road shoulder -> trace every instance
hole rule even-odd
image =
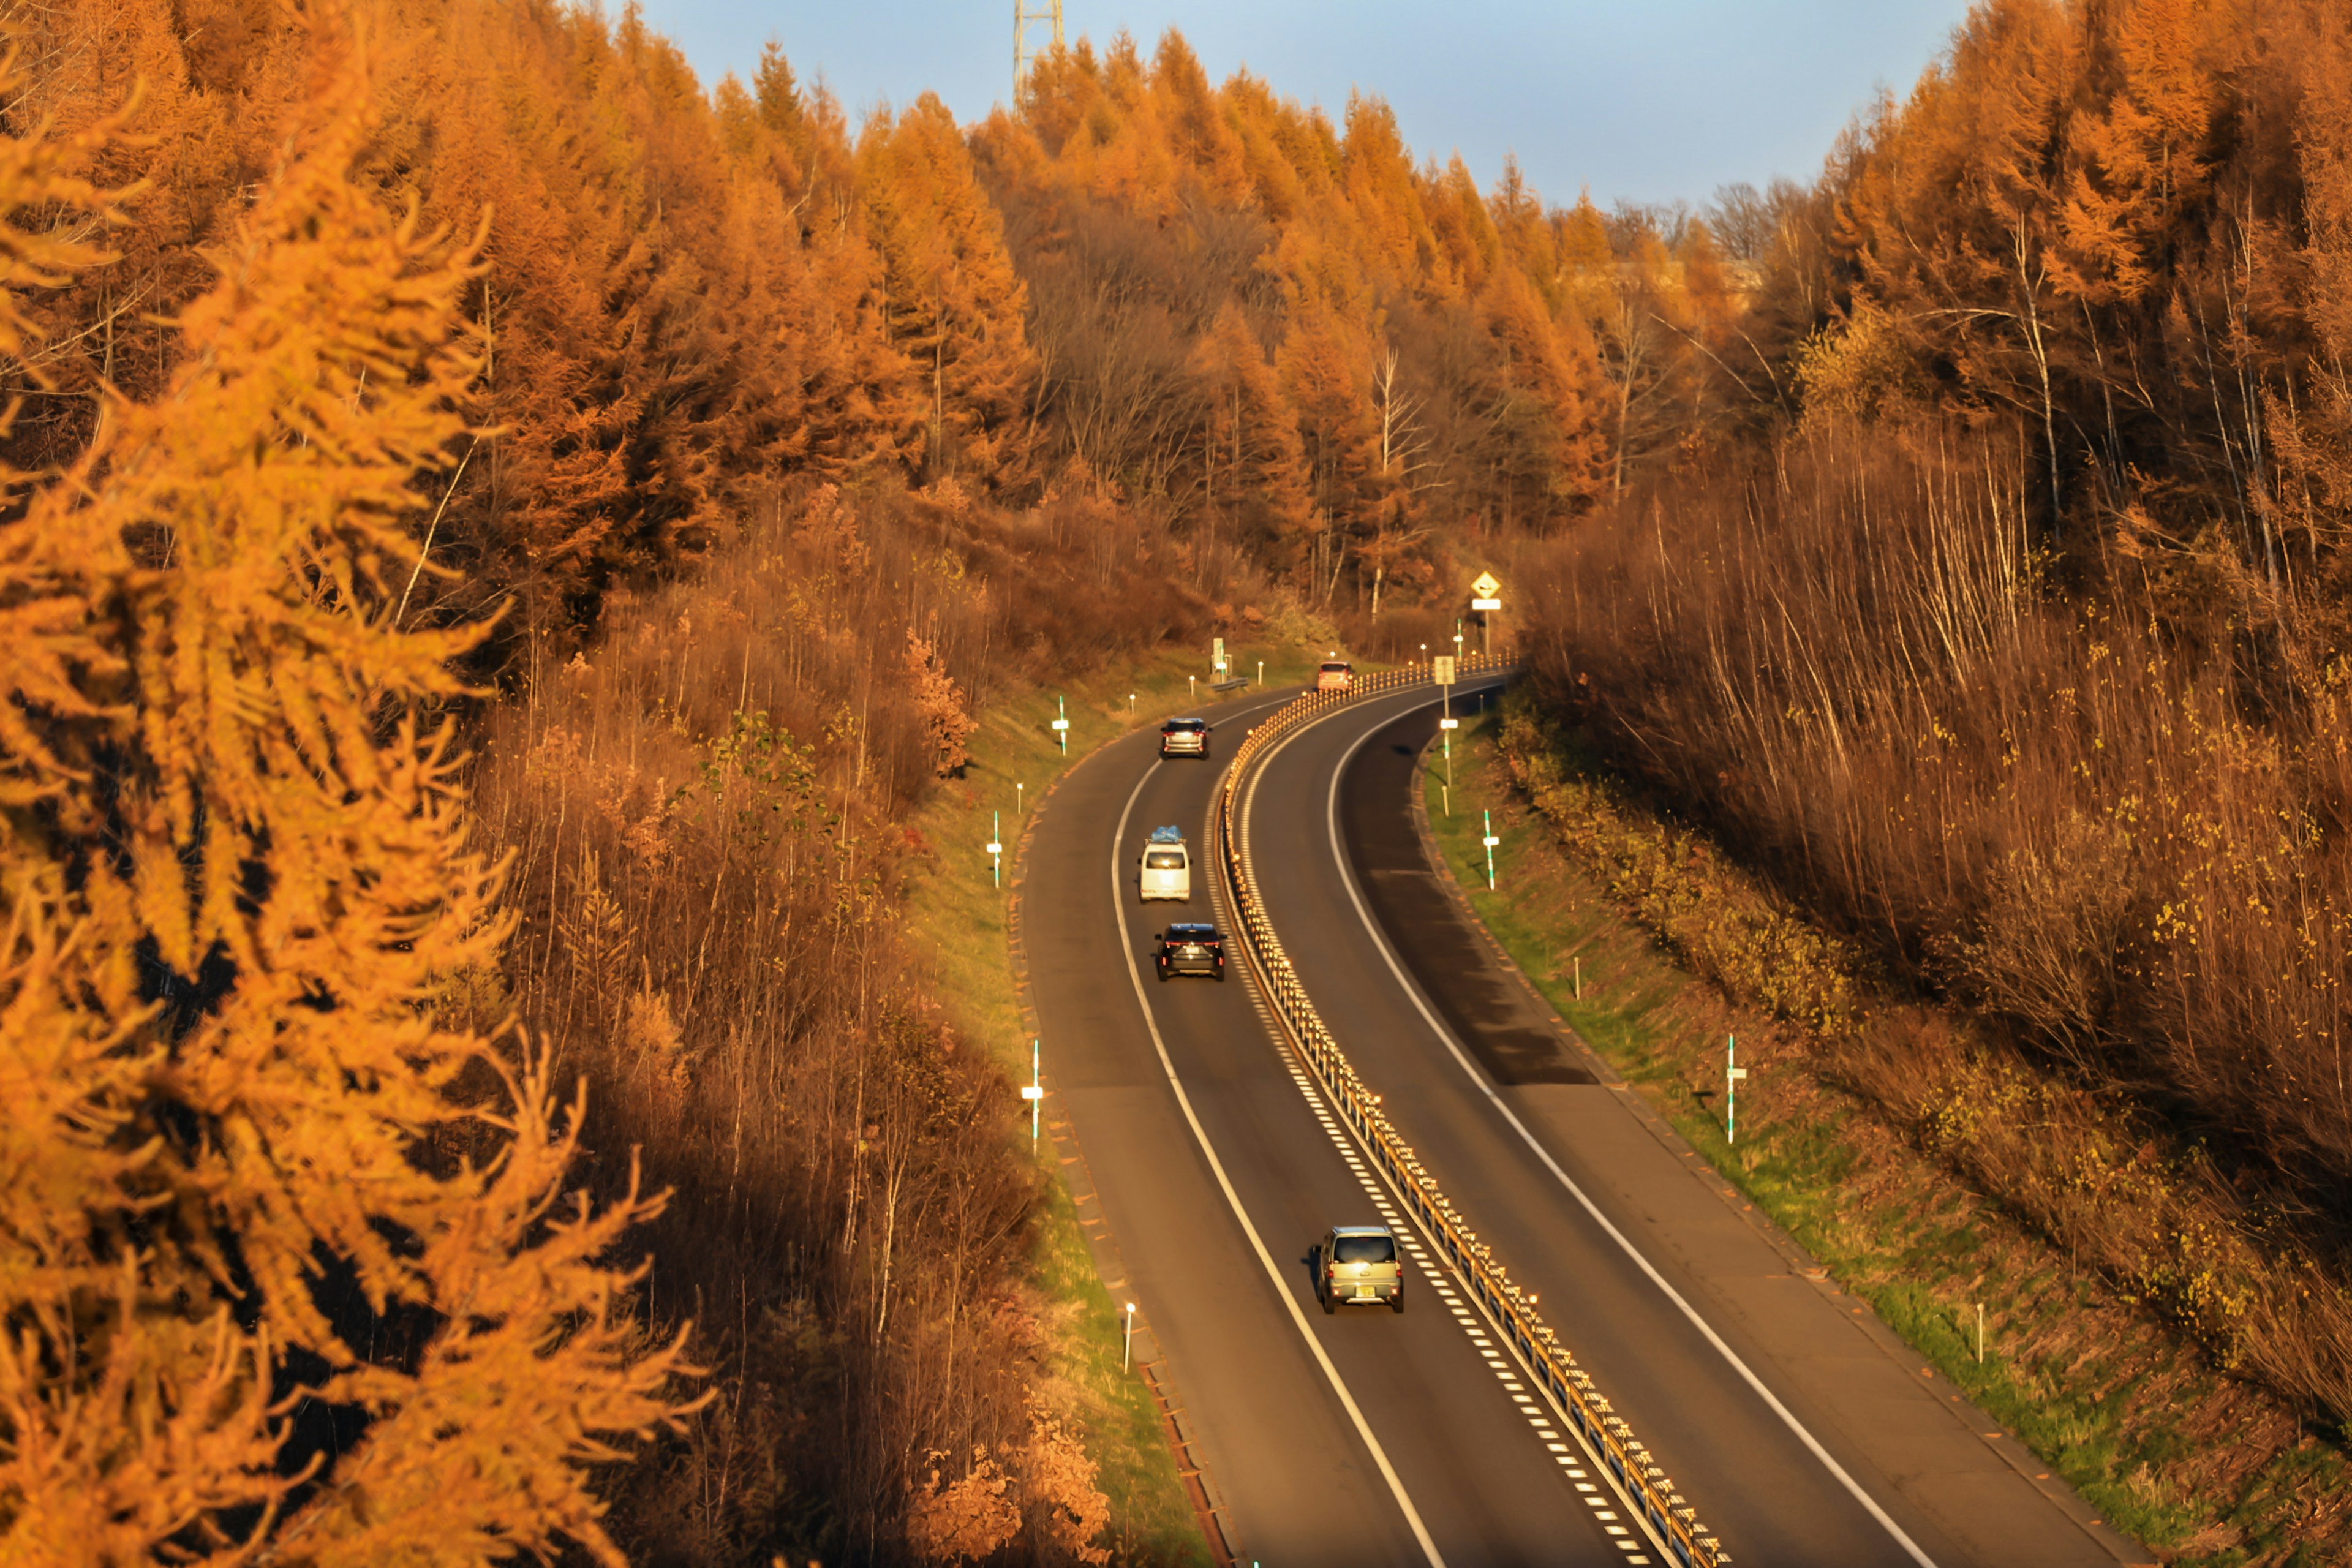
[[[1597,1177],[1613,1208],[1633,1219],[1709,1300],[1707,1307],[1770,1360],[1769,1380],[1870,1456],[1891,1486],[1979,1563],[2096,1564],[2153,1562],[2152,1554],[2108,1526],[2091,1506],[1880,1320],[1864,1300],[1841,1289],[1820,1261],[1706,1161],[1606,1053],[1570,1026],[1487,927],[1463,874],[1484,883],[1475,862],[1456,866],[1433,827],[1422,790],[1407,791],[1422,878],[1385,864],[1379,871],[1385,924],[1409,901],[1416,950],[1432,937],[1454,966],[1450,973],[1415,973],[1415,981],[1458,1032],[1483,1016],[1520,1037],[1539,1026],[1594,1089],[1557,1072],[1502,1087],[1546,1146]],[[1535,847],[1524,843],[1511,853],[1516,879]],[[1464,1040],[1491,1069],[1498,1054]]]

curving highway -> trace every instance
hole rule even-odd
[[[2109,1564],[2135,1554],[1945,1386],[1712,1180],[1498,963],[1427,866],[1412,816],[1416,759],[1436,729],[1435,694],[1427,688],[1343,706],[1282,740],[1242,781],[1242,824],[1267,909],[1310,995],[1402,1131],[1738,1564]],[[1430,1250],[1410,1241],[1406,1311],[1319,1311],[1307,1252],[1328,1225],[1374,1222],[1412,1231],[1283,1038],[1237,955],[1227,981],[1153,979],[1150,941],[1169,919],[1226,919],[1206,848],[1216,776],[1244,730],[1277,708],[1286,693],[1217,710],[1216,760],[1160,760],[1150,731],[1110,745],[1067,776],[1033,822],[1019,888],[1020,929],[1053,1104],[1091,1184],[1174,1388],[1239,1562],[1268,1564],[1665,1563]],[[1132,867],[1144,833],[1172,822],[1195,847],[1194,903],[1138,905]]]

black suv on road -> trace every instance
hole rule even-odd
[[[1222,936],[1213,924],[1174,923],[1157,935],[1156,963],[1158,978],[1163,982],[1175,973],[1210,974],[1221,983],[1225,977],[1225,959]]]

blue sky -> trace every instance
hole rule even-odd
[[[1812,177],[1839,129],[1884,86],[1903,94],[1968,10],[1963,0],[1064,0],[1066,35],[1105,40],[1125,28],[1149,47],[1170,25],[1181,27],[1216,79],[1244,65],[1286,95],[1340,111],[1353,88],[1386,97],[1417,153],[1463,153],[1483,184],[1514,151],[1532,182],[1553,202],[1567,203],[1586,186],[1599,202],[1703,200],[1725,182]],[[885,100],[901,105],[933,89],[968,122],[1009,96],[1013,4],[991,0],[641,0],[647,22],[679,43],[709,85],[730,68],[748,79],[766,38],[778,37],[803,79],[822,75],[855,115]]]

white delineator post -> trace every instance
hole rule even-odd
[[[1122,1363],[1123,1373],[1129,1370],[1131,1363],[1131,1349],[1134,1315],[1137,1309],[1136,1304],[1131,1301],[1125,1303],[1125,1322]]]
[[[1736,1065],[1736,1035],[1727,1035],[1727,1143],[1736,1143],[1736,1083],[1748,1078],[1748,1069]]]
[[[1057,694],[1057,718],[1052,721],[1052,728],[1056,732],[1063,756],[1067,755],[1067,734],[1070,725],[1066,716],[1065,699]]]
[[[1001,837],[1001,812],[992,811],[992,839],[985,847],[992,858],[992,878],[995,887],[1002,889],[1001,858],[1003,847]]]
[[[1491,825],[1491,810],[1481,811],[1485,827],[1483,840],[1486,854],[1486,868],[1490,892],[1495,890],[1496,885],[1494,860],[1494,849],[1499,843],[1499,837],[1493,834]]]
[[[1033,1157],[1037,1149],[1040,1137],[1040,1115],[1044,1092],[1041,1079],[1041,1054],[1040,1042],[1033,1037],[1033,1083],[1021,1089],[1021,1096],[1032,1104]]]

